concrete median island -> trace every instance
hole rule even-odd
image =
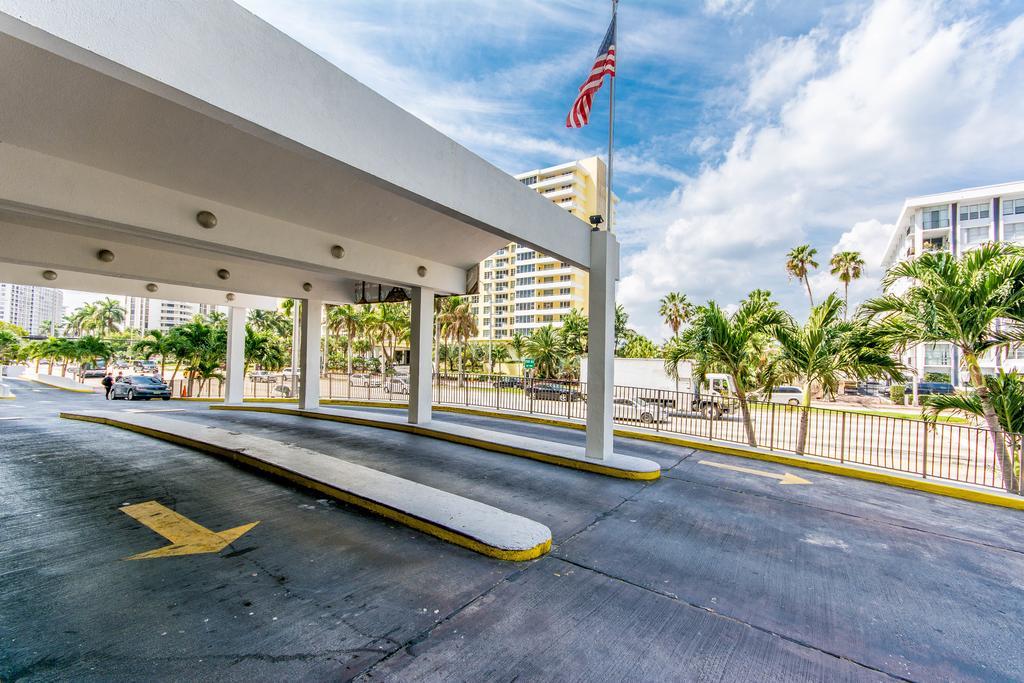
[[[144,414],[101,411],[61,412],[61,418],[110,425],[210,453],[287,480],[452,543],[498,559],[521,561],[540,557],[551,549],[551,531],[542,524],[479,502],[346,461],[323,453],[268,439],[189,422]]]
[[[425,424],[410,424],[401,416],[351,409],[321,408],[314,410],[303,410],[297,407],[259,404],[261,405],[211,405],[210,410],[229,410],[274,413],[395,430],[471,446],[487,450],[528,458],[561,466],[618,478],[637,480],[655,480],[661,476],[660,466],[652,460],[617,454],[602,460],[587,458],[583,447],[529,437],[496,432],[471,426],[437,422]]]

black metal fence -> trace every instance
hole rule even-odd
[[[1003,443],[1011,465],[1002,463],[989,430],[973,425],[929,421],[848,410],[791,405],[787,402],[749,401],[746,416],[736,397],[622,386],[614,386],[614,422],[636,426],[659,432],[754,446],[769,450],[815,457],[1024,494],[1024,483],[1019,475],[1024,435],[1007,434]],[[579,381],[521,379],[497,374],[439,374],[433,376],[433,403],[585,420],[587,384]],[[408,397],[408,378],[377,373],[356,373],[352,375],[332,374],[321,377],[321,398],[405,403]],[[245,379],[245,398],[291,398],[297,395],[298,380],[289,375]],[[194,380],[190,395],[202,398],[222,398],[223,382],[213,378],[201,384]],[[186,380],[178,379],[171,383],[176,397],[189,392]]]

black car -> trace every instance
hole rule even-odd
[[[918,395],[949,395],[954,393],[954,388],[951,383],[941,382],[922,382],[918,384]],[[905,390],[905,395],[910,395],[914,392],[912,386],[907,386]]]
[[[551,383],[532,384],[525,389],[525,393],[531,398],[536,399],[554,400],[565,402],[580,400],[583,396],[580,392],[563,385]]]
[[[493,383],[493,388],[523,388],[523,382],[522,378],[516,377],[503,377],[495,380]]]
[[[158,378],[144,375],[133,375],[114,383],[111,393],[111,399],[116,400],[120,399],[133,400],[149,400],[155,398],[166,400],[171,399],[171,391],[168,385]]]

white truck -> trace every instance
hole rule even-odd
[[[618,387],[633,387],[658,390],[688,392],[692,390],[692,369],[691,364],[688,360],[680,364],[678,381],[672,378],[665,372],[663,359],[648,359],[614,358],[613,384]],[[581,380],[586,381],[587,375],[587,359],[584,355],[581,359]]]

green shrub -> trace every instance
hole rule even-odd
[[[889,391],[889,395],[892,402],[896,405],[904,405],[905,401],[905,385],[901,384],[895,384],[890,386]]]

